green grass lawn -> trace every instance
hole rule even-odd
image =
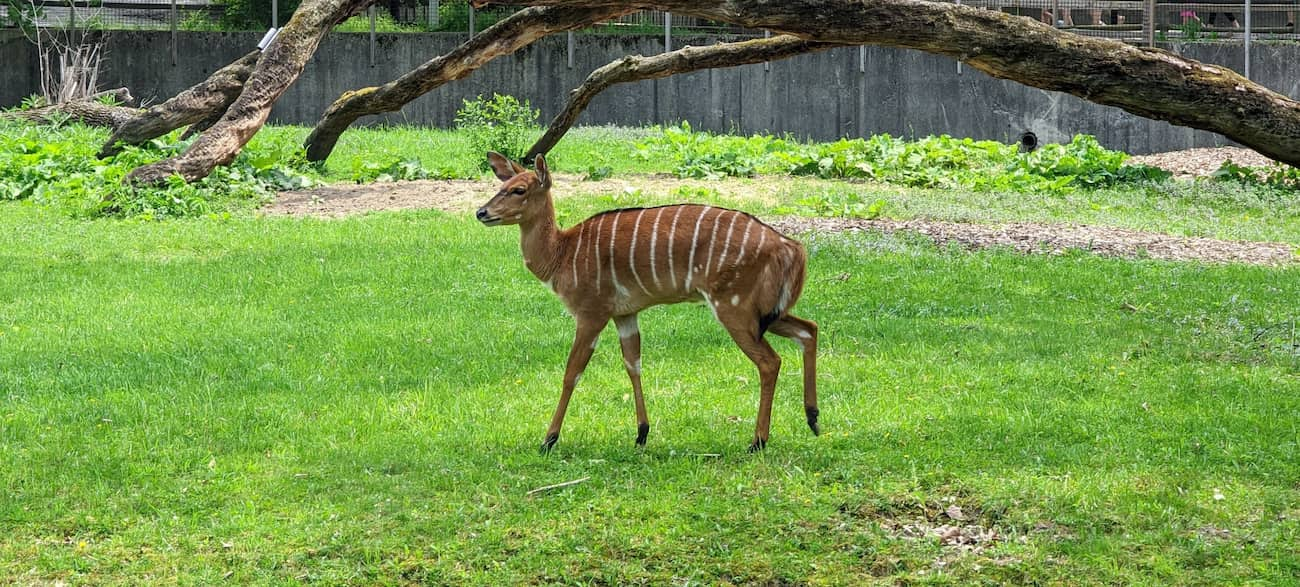
[[[821,324],[822,437],[811,437],[803,423],[796,348],[776,341],[786,361],[775,401],[772,443],[764,454],[747,455],[757,400],[757,372],[701,306],[658,307],[642,315],[644,376],[653,430],[644,451],[634,448],[635,418],[614,332],[607,332],[577,392],[559,444],[549,456],[536,452],[557,396],[573,325],[557,300],[523,268],[514,229],[486,229],[466,216],[429,212],[386,213],[335,221],[243,217],[149,222],[71,220],[36,206],[5,202],[0,205],[0,539],[0,575],[5,581],[101,584],[321,583],[816,584],[1288,584],[1300,577],[1300,309],[1300,270],[952,250],[897,236],[808,236],[811,275],[797,311]],[[948,523],[995,531],[999,539],[967,550],[915,535]],[[531,497],[529,489],[584,477],[583,484]],[[954,504],[966,521],[950,521],[942,512]]]

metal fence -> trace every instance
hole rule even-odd
[[[1064,30],[1088,36],[1111,38],[1137,44],[1185,41],[1300,41],[1295,26],[1300,0],[1220,0],[1205,2],[1169,2],[1150,0],[950,0],[959,4],[1032,18]],[[35,10],[35,24],[43,27],[91,30],[228,30],[235,28],[258,30],[280,26],[292,14],[276,0],[267,0],[261,8],[267,22],[240,23],[224,17],[227,6],[220,0],[27,0]],[[464,0],[392,0],[379,2],[371,10],[340,25],[340,32],[463,32],[471,36],[521,8],[512,5],[476,11]],[[663,12],[642,11],[578,32],[601,34],[662,34],[669,45],[673,36],[707,34],[743,37],[763,36],[764,31]],[[9,8],[0,3],[0,23],[10,25]]]

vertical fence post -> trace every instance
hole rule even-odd
[[[475,29],[476,11],[473,6],[469,6],[468,13],[468,29],[469,37],[473,38],[475,34]]]
[[[271,0],[271,28],[278,28],[278,0]]]
[[[1244,5],[1245,18],[1244,29],[1244,75],[1249,81],[1251,78],[1251,54],[1252,20],[1252,4],[1251,0],[1245,0]]]
[[[764,61],[764,71],[770,71],[771,67],[770,61]],[[770,30],[764,29],[764,38],[770,38],[771,34]]]
[[[369,66],[373,68],[375,65],[376,41],[376,7],[372,4],[368,7],[369,25]]]
[[[665,47],[664,51],[668,52],[672,51],[671,29],[672,23],[672,12],[664,12],[664,39]]]
[[[177,0],[171,0],[170,7],[170,14],[171,50],[171,65],[176,66],[178,62],[178,15]]]
[[[865,45],[859,49],[863,52],[862,61],[860,68],[862,73],[865,73]],[[963,72],[963,65],[959,58],[956,64],[956,73],[960,76]],[[1056,15],[1055,6],[1056,2],[1054,0],[1054,9],[1052,17],[1053,21],[1052,26],[1055,27]],[[963,0],[956,0],[956,4],[960,6]]]
[[[428,16],[429,26],[431,31],[436,30],[439,25],[439,4],[438,0],[429,0],[429,9]]]
[[[76,4],[75,0],[69,2],[69,28],[75,33],[77,26],[77,21]]]
[[[1156,0],[1146,0],[1144,3],[1143,33],[1146,46],[1150,47],[1154,46],[1155,32],[1157,14],[1156,9]]]
[[[567,36],[567,66],[570,70],[574,67],[575,59],[575,35],[573,31],[568,31]]]

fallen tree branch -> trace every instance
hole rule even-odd
[[[133,99],[125,88],[97,93],[87,99],[64,103],[38,107],[24,110],[0,113],[0,119],[23,120],[41,124],[61,123],[67,120],[75,120],[87,125],[107,128],[115,130],[135,117],[141,110],[130,107],[110,105],[99,101],[98,97],[111,96],[120,103],[130,103]]]
[[[1037,88],[1068,93],[1098,104],[1118,107],[1139,116],[1219,133],[1278,161],[1300,166],[1300,103],[1254,83],[1223,66],[1208,65],[1160,50],[1135,47],[1119,41],[1075,35],[1027,18],[954,4],[911,0],[801,0],[797,2],[773,2],[765,0],[656,0],[616,4],[641,9],[654,9],[769,30],[825,42],[903,47],[953,57],[993,77],[1008,79]],[[608,0],[510,0],[514,4],[598,8],[614,3]],[[505,3],[498,0],[474,0],[474,6]]]
[[[549,34],[580,28],[595,22],[617,17],[632,10],[620,7],[605,7],[598,9],[533,8],[520,11],[498,22],[450,52],[431,60],[402,76],[379,87],[368,87],[344,93],[331,105],[305,141],[307,160],[322,161],[328,158],[341,134],[360,117],[399,110],[409,102],[446,83],[463,78],[497,57],[510,54]]]
[[[107,157],[120,151],[120,144],[138,145],[186,125],[196,125],[207,120],[205,128],[209,127],[224,115],[229,105],[238,97],[261,54],[261,50],[254,50],[232,63],[218,70],[206,79],[171,98],[142,112],[117,128],[101,149],[99,157]]]
[[[580,86],[571,91],[565,106],[553,119],[546,132],[530,149],[523,159],[531,162],[539,154],[548,153],[567,132],[595,96],[614,84],[666,77],[671,75],[704,69],[721,68],[783,59],[791,56],[823,50],[843,45],[810,41],[786,35],[771,38],[719,44],[703,47],[686,47],[671,52],[649,57],[629,55],[594,70]]]
[[[326,33],[336,25],[371,5],[376,0],[305,0],[267,48],[244,84],[239,96],[229,107],[221,119],[196,139],[181,155],[135,169],[126,178],[127,182],[145,185],[158,185],[172,175],[178,175],[187,181],[193,181],[207,176],[216,166],[229,164],[265,122],[274,103],[300,75]]]

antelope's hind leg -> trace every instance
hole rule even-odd
[[[577,327],[574,342],[567,361],[561,396],[541,449],[544,453],[549,451],[557,442],[570,398],[578,380],[585,369],[593,353],[598,336],[608,320],[600,320],[577,318]]]
[[[614,320],[618,331],[624,363],[632,385],[633,390],[638,428],[636,442],[637,446],[644,446],[650,427],[642,390],[641,377],[641,357],[639,328],[636,313],[631,315],[615,317]]]
[[[760,398],[754,438],[749,448],[749,452],[754,452],[764,449],[769,437],[771,408],[777,379],[781,363],[780,357],[760,333],[758,320],[753,314],[741,308],[722,304],[714,306],[718,319],[740,348],[754,363],[758,369],[760,377]]]
[[[803,352],[803,373],[804,405],[808,426],[815,435],[819,435],[820,431],[818,421],[819,413],[816,386],[816,363],[818,328],[817,323],[788,314],[769,325],[769,330],[775,334],[792,340],[800,346]]]

